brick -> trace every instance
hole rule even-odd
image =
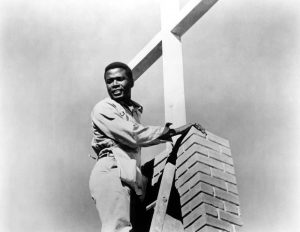
[[[219,189],[215,189],[215,196],[220,199],[228,201],[236,205],[239,205],[239,200],[238,196],[227,192]]]
[[[199,162],[194,163],[192,166],[191,165],[188,169],[188,172],[190,172],[192,173],[190,174],[199,172],[209,175],[211,175],[211,170],[209,166],[201,163]]]
[[[242,224],[243,224],[241,219],[240,217],[233,214],[228,213],[224,211],[220,210],[219,213],[221,219],[230,223],[240,226],[242,226]]]
[[[231,150],[230,149],[225,147],[221,147],[221,153],[223,153],[231,157],[232,155]]]
[[[194,197],[198,194],[202,192],[203,192],[207,194],[212,195],[214,194],[213,187],[209,185],[205,184],[201,182],[199,182],[199,183],[189,190],[189,192],[180,198],[181,205],[183,205],[185,204]]]
[[[217,169],[212,168],[211,170],[212,176],[216,177],[217,178],[221,179],[233,184],[236,184],[236,178],[235,176],[219,170]]]
[[[208,157],[208,153],[209,149],[208,149],[203,146],[198,144],[194,144],[193,147],[195,147],[197,150],[197,152],[203,155]]]
[[[219,209],[224,209],[224,205],[222,201],[216,198],[206,194],[202,192],[202,193],[199,194],[181,208],[182,210],[182,216],[184,216],[195,209],[198,206],[203,203],[205,203]]]
[[[180,147],[181,148],[185,151],[185,150],[187,147],[186,143],[191,137],[192,135],[193,137],[193,134],[189,134],[189,132],[181,142]]]
[[[213,195],[214,193],[213,187],[207,184],[200,182],[198,184],[192,187],[192,191],[194,189],[199,189],[200,191],[210,195]]]
[[[220,153],[222,161],[225,163],[233,166],[233,161],[232,157],[228,157],[228,156],[222,153]]]
[[[220,150],[220,145],[217,144],[213,142],[203,138],[199,137],[198,139],[197,137],[197,142],[195,142],[203,146],[219,152]]]
[[[196,208],[189,214],[185,217],[183,219],[183,223],[184,227],[186,227],[188,226],[198,218],[202,216],[207,214],[208,215],[215,216],[213,217],[218,217],[218,214],[217,209],[211,206],[204,203],[202,204]]]
[[[235,205],[228,202],[224,202],[225,211],[229,213],[235,214],[236,215],[240,215],[240,211],[238,206]]]
[[[194,144],[199,144],[206,147],[216,151],[220,151],[220,145],[209,140],[204,137],[200,136],[197,134],[198,135],[193,135],[189,137],[188,138],[182,145],[185,150],[186,150],[191,146]]]
[[[196,163],[195,165],[188,169],[182,175],[176,179],[176,184],[175,182],[176,187],[179,187],[186,183],[187,181],[199,172],[205,172],[209,174],[210,174],[210,168],[206,166],[205,168],[199,165],[203,165],[204,164]]]
[[[198,141],[198,137],[199,139],[200,137],[194,134],[190,136],[189,137],[187,136],[186,135],[187,139],[183,141],[185,142],[182,142],[183,149],[186,151],[188,149],[194,144],[200,144],[196,141]]]
[[[192,172],[186,172],[176,180],[175,181],[175,185],[177,189],[181,187],[182,186],[187,183],[187,181],[193,177],[194,176],[190,173]]]
[[[183,154],[184,154],[185,151],[183,146],[179,147],[177,154],[177,158]]]
[[[212,158],[228,164],[231,165],[233,165],[233,159],[230,157],[220,152],[217,152],[213,150],[209,150],[208,152],[208,156]]]
[[[194,223],[190,226],[185,229],[186,232],[193,232],[197,231],[202,228],[206,225],[223,230],[230,232],[231,226],[230,224],[224,221],[219,220],[213,217],[206,215],[204,215],[201,217]]]
[[[178,169],[184,162],[189,162],[188,165],[192,165],[192,163],[198,161],[204,164],[206,164],[212,167],[219,168],[217,169],[224,170],[224,163],[218,160],[209,158],[203,153],[205,152],[203,149],[201,150],[201,146],[193,145],[191,148],[186,151],[184,155],[180,156],[183,158],[176,160]],[[199,150],[202,151],[202,153],[199,152]],[[184,156],[185,158],[182,157]]]
[[[222,189],[226,190],[226,186],[225,181],[218,179],[212,177],[201,173],[198,173],[200,181],[211,185]]]
[[[188,132],[184,139],[183,138],[182,144],[192,136],[198,133],[198,130],[196,128],[192,127]]]
[[[227,187],[227,191],[235,194],[238,194],[237,186],[233,184],[227,183],[226,182]]]
[[[205,155],[203,156],[208,156],[208,151],[207,149],[203,147],[198,144],[192,144],[184,153],[184,154],[177,158],[176,162],[176,166],[179,167],[183,164],[183,163],[188,161],[190,157],[192,157],[195,153]]]
[[[199,231],[200,232],[221,232],[219,229],[208,226],[206,226],[202,227]]]
[[[230,226],[232,225],[224,221],[222,221],[213,217],[207,216],[207,225],[209,225],[216,228],[227,231],[230,231],[232,227]]]
[[[182,196],[188,192],[189,190],[189,185],[187,184],[179,188],[177,188],[177,190],[180,196]],[[175,181],[175,185],[176,187],[176,183]]]
[[[206,194],[202,193],[201,192],[202,197],[202,201],[215,207],[220,209],[224,209],[224,203],[220,200],[216,198]]]
[[[185,151],[184,154],[183,154],[177,158],[176,163],[176,167],[178,167],[178,168],[186,162],[187,162],[187,160],[197,152],[197,150],[194,146],[194,149],[193,146],[189,148],[188,151]]]
[[[176,167],[179,168],[183,165],[187,163],[188,167],[192,166],[195,161],[196,163],[198,156],[198,155],[202,155],[207,157],[208,155],[207,149],[197,144],[194,144],[192,147],[176,160]],[[193,155],[198,154],[195,156]]]
[[[158,174],[163,171],[166,164],[167,159],[166,158],[163,160],[161,160],[161,162],[157,164],[156,163],[156,167],[155,165],[153,171],[153,176],[154,176]]]
[[[235,175],[235,171],[233,166],[226,164],[224,164],[225,170],[225,172]]]
[[[157,183],[159,179],[162,174],[162,172],[161,172],[157,174],[152,178],[152,182],[151,183],[153,187],[156,183]]]
[[[217,168],[221,170],[224,170],[224,166],[223,163],[217,160],[212,159],[207,157],[205,157],[201,155],[197,154],[197,160],[202,163],[205,164],[206,164],[212,167]]]
[[[155,156],[154,161],[154,166],[155,166],[164,160],[168,157],[169,153],[168,151],[165,151]]]
[[[199,218],[196,222],[185,228],[185,232],[195,232],[199,230],[200,229],[205,226],[206,222],[206,218],[207,217],[203,216]]]
[[[207,133],[206,139],[207,138],[209,140],[219,144],[228,148],[230,147],[229,142],[229,141],[225,139],[213,134],[214,133],[208,132]]]
[[[205,174],[203,174],[199,172],[197,173],[193,176],[191,176],[191,174],[187,172],[182,177],[177,180],[176,179],[175,185],[177,188],[178,189],[186,184],[187,184],[191,187],[195,185],[199,182],[203,182],[210,185],[226,190],[226,185],[224,180],[214,178]]]
[[[191,206],[189,203],[181,207],[181,211],[183,217],[184,216],[191,212],[192,211]]]
[[[188,169],[187,163],[185,162],[184,164],[179,167],[176,167],[175,179],[177,179],[185,173]]]

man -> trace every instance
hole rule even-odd
[[[172,124],[168,123],[163,127],[157,126],[145,126],[140,123],[140,118],[143,108],[137,103],[131,100],[131,90],[134,85],[131,69],[126,64],[119,62],[115,62],[108,65],[105,69],[104,77],[109,97],[96,104],[91,114],[93,130],[93,135],[92,146],[97,156],[97,162],[92,171],[89,184],[92,197],[95,201],[102,225],[101,232],[126,232],[134,230],[132,220],[130,220],[132,196],[138,196],[142,199],[144,195],[145,184],[146,180],[141,173],[140,169],[141,163],[141,147],[150,146],[169,141],[172,141],[170,137],[186,132],[192,125],[204,132],[206,131],[198,124],[188,124],[178,128],[172,129],[168,127]]]

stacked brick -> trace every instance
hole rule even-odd
[[[177,154],[175,178],[175,186],[179,194],[181,207],[183,225],[186,232],[194,232],[198,231],[203,232],[239,232],[242,225],[237,186],[233,161],[228,141],[209,132],[207,137],[193,127],[182,142]],[[170,151],[165,151],[155,157],[153,165],[153,174],[151,184],[152,186],[159,184],[159,180],[163,172]]]
[[[233,232],[239,231],[239,227],[243,225],[240,217],[239,196],[238,198],[237,183],[231,153],[228,141],[210,133],[206,137],[193,127],[182,143],[177,156],[175,180],[175,184],[180,196],[181,209],[183,218],[183,224],[186,232],[218,232],[222,231]]]
[[[160,154],[155,156],[154,161],[153,174],[152,181],[151,183],[153,187],[159,180],[159,179],[163,173],[164,168],[168,157],[170,153],[170,151],[165,151],[161,153]]]

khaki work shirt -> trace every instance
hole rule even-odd
[[[165,127],[155,126],[145,126],[140,123],[140,118],[142,111],[142,106],[131,100],[131,105],[127,106],[122,105],[110,98],[106,98],[96,104],[92,111],[91,115],[93,132],[92,147],[96,153],[98,158],[104,155],[112,155],[117,159],[121,179],[133,187],[138,195],[141,195],[142,181],[140,170],[141,162],[141,147],[145,147],[165,142],[167,141],[159,139],[159,137],[166,134],[169,130],[169,124],[167,123]]]

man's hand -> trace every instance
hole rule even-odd
[[[206,131],[204,127],[201,127],[203,126],[198,123],[194,123],[192,126],[193,126],[198,130],[202,132],[203,134],[207,135]]]

